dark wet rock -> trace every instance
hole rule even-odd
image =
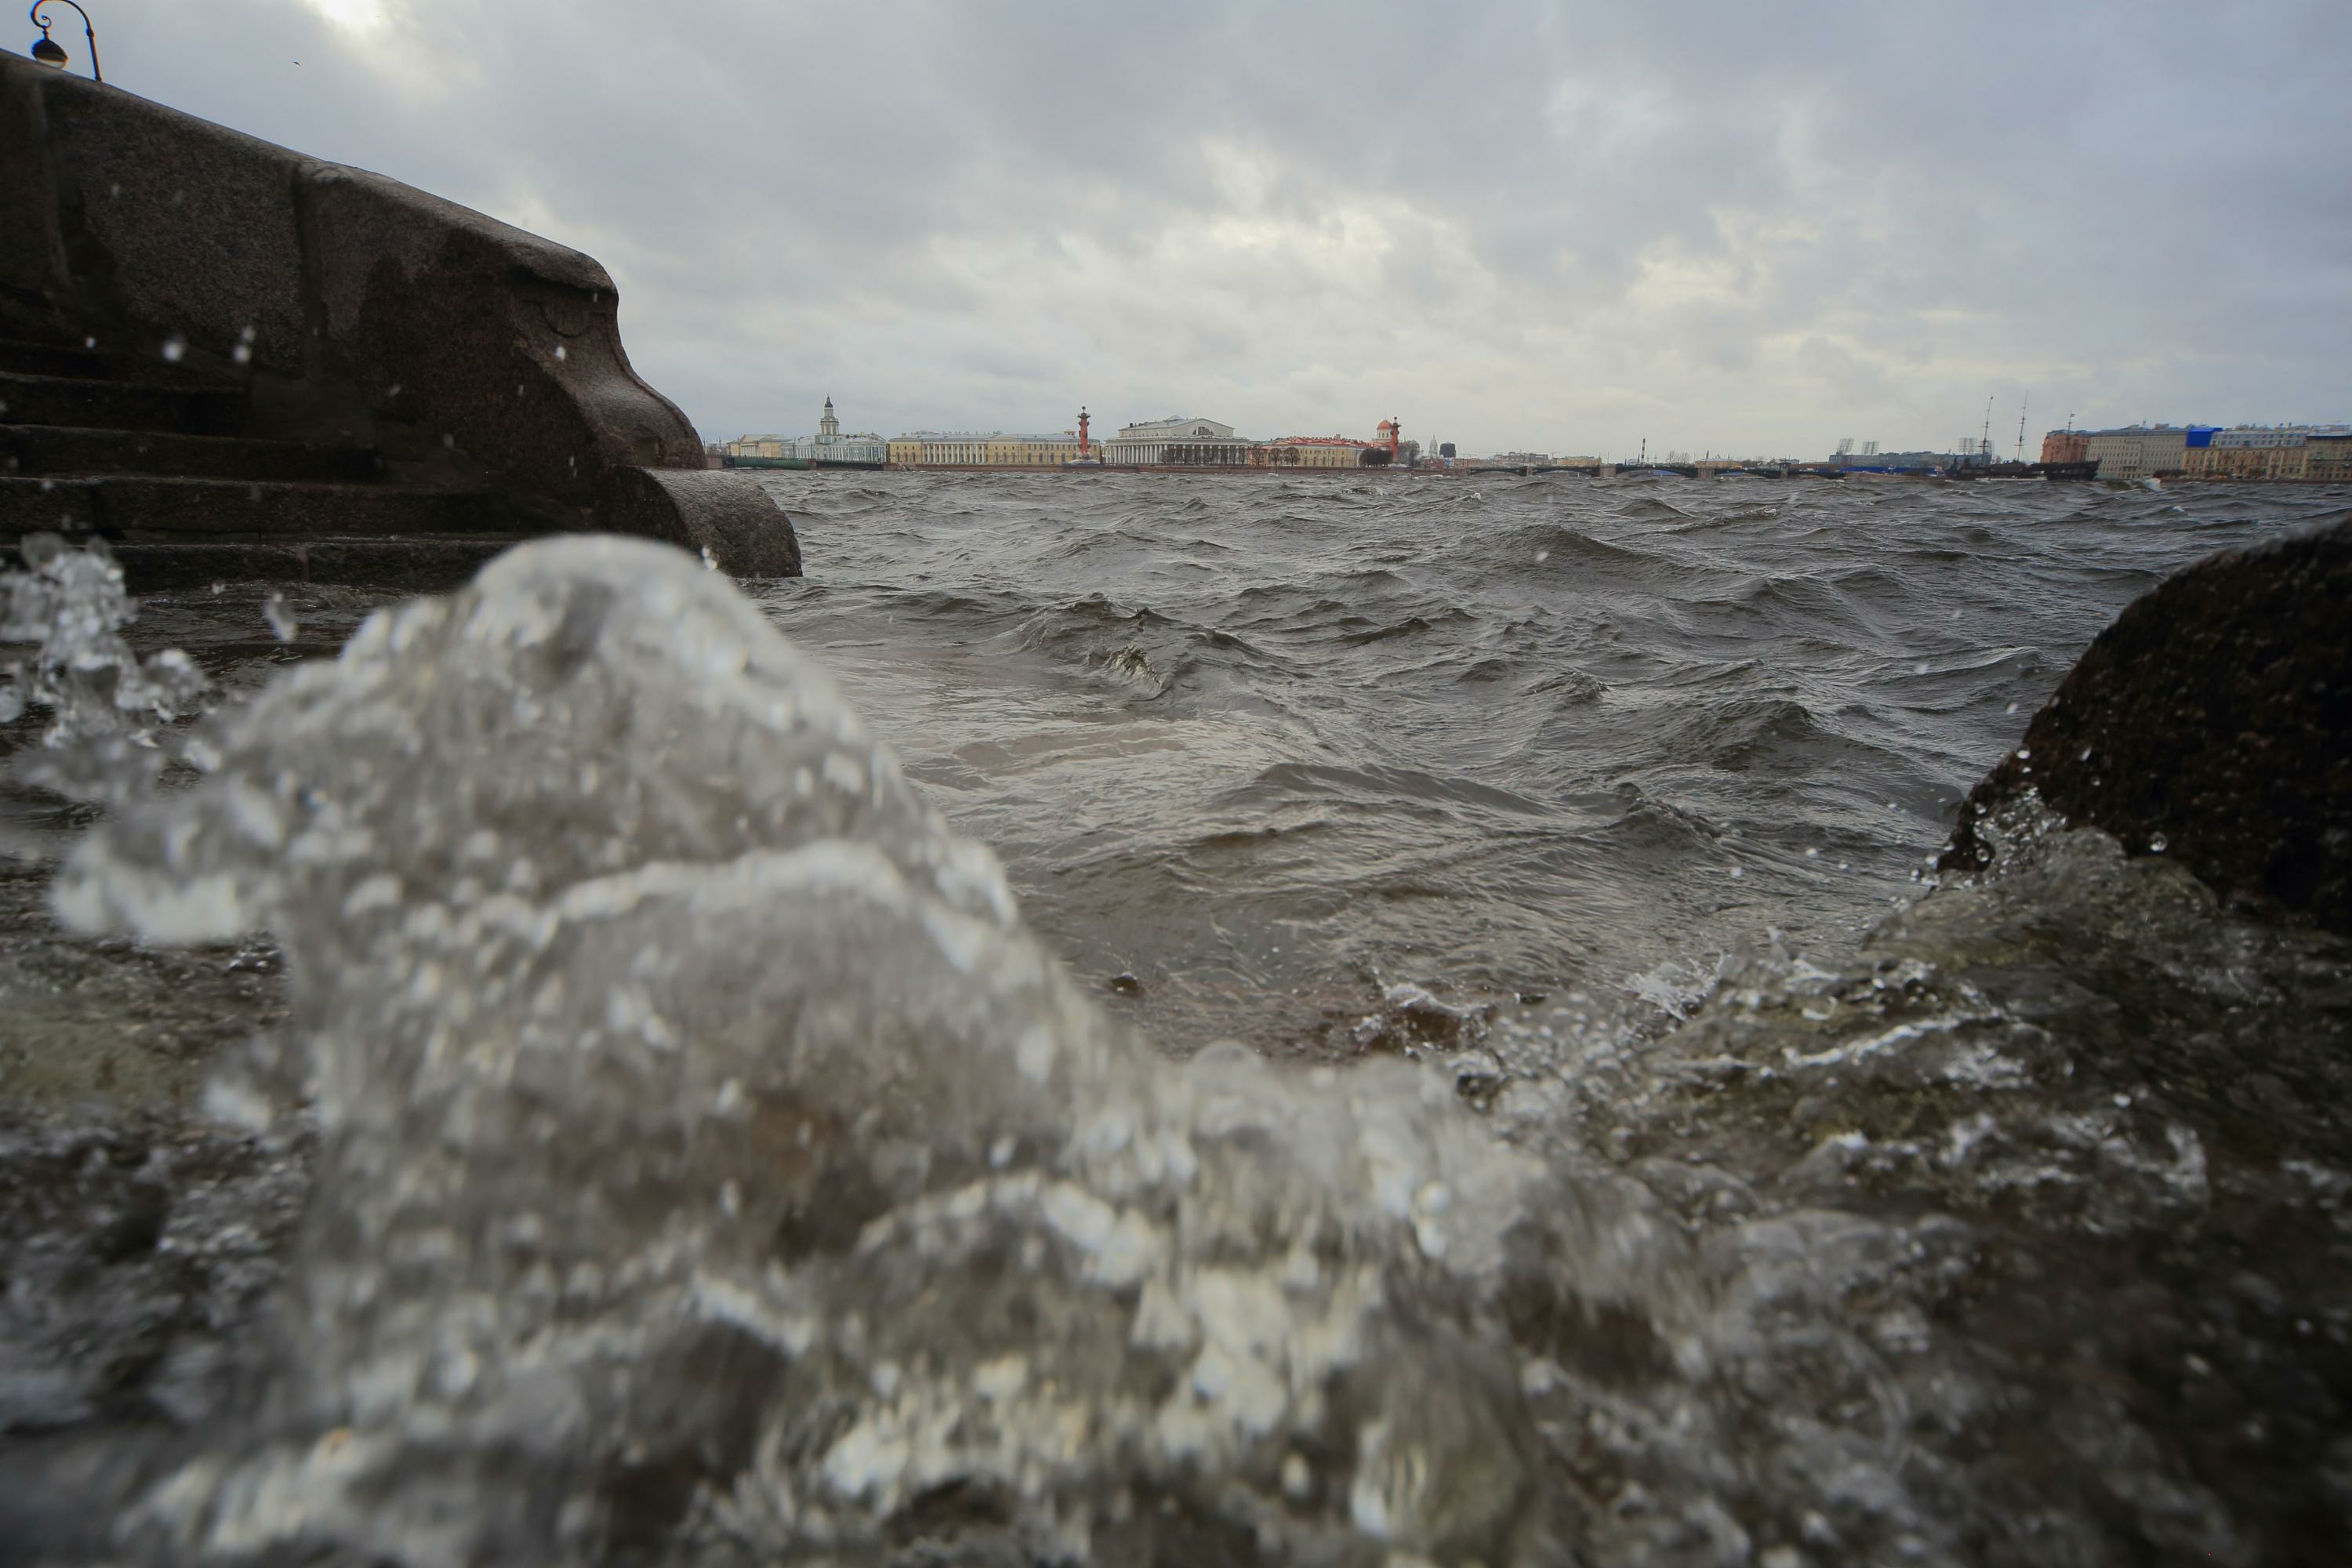
[[[1409,1054],[1423,1046],[1452,1049],[1473,1044],[1483,1038],[1496,1011],[1490,1004],[1450,1004],[1421,985],[1408,983],[1391,986],[1382,993],[1380,1011],[1359,1019],[1352,1032],[1353,1045],[1360,1052],[1398,1051]]]
[[[1983,822],[2032,790],[2070,823],[2095,825],[2116,836],[2130,855],[2169,854],[2224,897],[2337,931],[2352,931],[2352,521],[2270,546],[2220,554],[2175,576],[2129,606],[2089,647],[2015,749],[1970,794],[1940,869],[1981,869],[1995,855]]]

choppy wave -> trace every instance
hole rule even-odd
[[[1364,575],[1362,541],[1256,542],[1239,486],[1188,496],[1276,592],[1186,591],[1188,562],[1133,556],[1123,580],[1057,581],[1044,481],[957,489],[958,521],[871,510],[837,577],[748,603],[687,558],[644,545],[567,540],[509,554],[465,594],[376,616],[334,661],[272,671],[156,792],[147,769],[58,879],[61,911],[156,943],[247,940],[229,967],[285,968],[287,1019],[227,1055],[195,1119],[8,1131],[0,1414],[62,1436],[13,1447],[0,1528],[63,1561],[1114,1563],[1766,1563],[2322,1560],[2342,1533],[2352,1288],[2352,952],[2339,938],[2249,923],[2177,867],[2024,808],[1992,826],[1993,868],[1882,918],[1962,783],[2011,738],[2116,584],[2192,552],[2104,498],[1947,502],[1825,497],[1797,539],[1895,512],[1873,609],[1731,602],[1659,584],[1580,597],[1461,567],[1462,537],[1376,541],[1406,559]],[[1719,583],[1806,575],[1778,521],[1743,516],[1703,534]],[[1897,544],[1992,508],[2003,553],[1917,582]],[[1606,485],[1492,482],[1492,506],[1600,508],[1580,530],[1648,527]],[[815,647],[902,741],[906,770],[811,660]],[[158,633],[257,613],[152,605]],[[1410,502],[1402,482],[1354,495],[1353,516]],[[218,637],[208,658],[232,685],[252,662]]]
[[[1176,1038],[1250,1033],[1223,953],[1242,941],[1289,986],[1370,991],[1368,973],[1528,991],[1600,985],[1740,946],[1765,902],[1791,939],[1850,931],[1906,890],[1965,793],[2090,637],[2128,599],[2191,558],[2342,508],[2323,492],[2164,496],[2066,486],[1958,487],[1496,477],[1431,482],[1015,478],[952,486],[894,474],[841,489],[833,476],[775,475],[769,486],[794,512],[816,574],[771,599],[778,623],[827,660],[919,778],[957,780],[940,804],[956,824],[997,847],[1041,931],[1090,976],[1139,975],[1134,1016]],[[1736,833],[1748,878],[1729,900],[1714,855],[1593,863],[1568,823],[1526,845],[1507,885],[1459,887],[1406,935],[1239,877],[1181,876],[1192,840],[1224,829],[1220,803],[1234,782],[1284,763],[1456,774],[1519,797],[1560,803],[1623,784]],[[1368,786],[1344,802],[1348,826],[1307,869],[1339,887],[1364,863],[1469,855],[1484,827],[1429,824],[1405,797]],[[992,778],[969,756],[1000,753],[1010,733],[1071,761]],[[1133,867],[1131,881],[1068,870],[1067,835],[1040,822],[1073,824],[1091,866]],[[1132,723],[1160,727],[1150,753],[1102,742]],[[1739,713],[1780,712],[1784,730],[1738,740]],[[1617,913],[1604,923],[1579,917],[1599,886]],[[1835,841],[1832,869],[1801,860],[1802,847]],[[1549,908],[1558,911],[1549,941],[1517,933]]]

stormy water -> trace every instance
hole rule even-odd
[[[934,806],[1003,858],[1032,925],[1090,982],[1134,979],[1116,1005],[1176,1051],[1226,1035],[1271,1051],[1344,1052],[1369,1000],[1402,983],[1475,1005],[1527,992],[1634,993],[1673,1012],[1710,983],[1722,954],[1769,937],[1837,946],[1916,889],[1966,795],[2116,611],[2171,572],[2208,554],[2342,512],[2341,494],[2109,489],[2083,486],[1492,477],[1457,480],[882,476],[772,478],[817,566],[761,599],[782,629],[821,658]]]
[[[2019,805],[1982,829],[2000,853],[1983,876],[1937,888],[1927,872],[1967,793],[2121,605],[2195,559],[2343,516],[2344,497],[2314,490],[1752,481],[792,475],[768,481],[800,529],[808,578],[736,586],[683,554],[628,541],[541,541],[431,600],[249,583],[127,605],[101,560],[47,551],[10,589],[22,701],[7,810],[6,1292],[0,1304],[0,1528],[51,1563],[1664,1563],[2327,1562],[2352,1530],[2352,969],[2343,940],[2227,909],[2163,854]]]

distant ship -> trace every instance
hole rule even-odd
[[[2045,463],[2026,463],[2022,462],[1956,464],[1943,470],[1942,477],[1953,480],[2042,480],[2087,481],[2095,478],[2099,465],[2096,460]]]

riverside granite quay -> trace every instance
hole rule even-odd
[[[0,57],[0,550],[41,531],[107,540],[136,589],[255,574],[421,586],[454,582],[519,538],[595,528],[676,542],[735,575],[798,575],[800,552],[790,521],[749,478],[708,471],[698,438],[680,410],[635,375],[621,345],[613,279],[594,259],[381,175],[304,155],[3,50]]]

